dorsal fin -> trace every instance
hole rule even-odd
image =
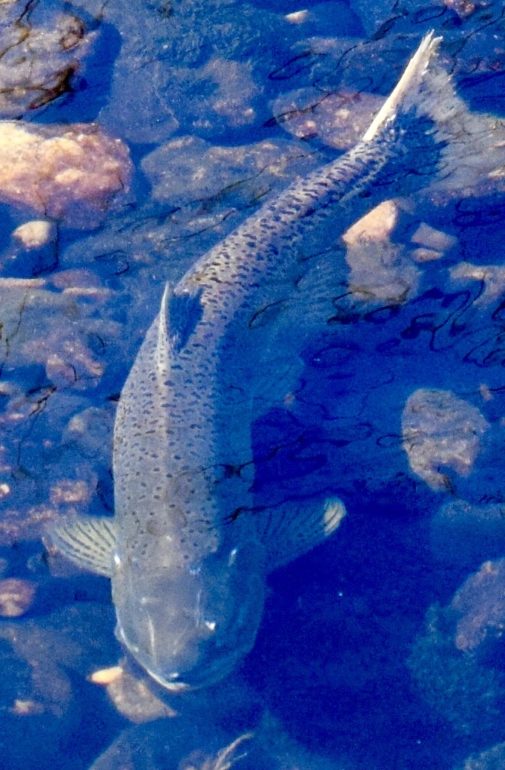
[[[172,348],[175,353],[179,352],[185,345],[201,319],[203,315],[203,307],[201,301],[203,288],[194,293],[190,293],[185,291],[178,292],[177,288],[172,291],[167,283],[161,307],[165,306],[167,328]]]

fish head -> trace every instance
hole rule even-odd
[[[265,585],[263,548],[254,540],[241,545],[223,549],[198,561],[178,559],[171,563],[156,563],[155,559],[142,562],[131,559],[122,564],[118,561],[116,573],[111,580],[117,620],[116,634],[120,642],[151,677],[168,690],[180,691],[204,687],[225,677],[253,646],[263,611]]]

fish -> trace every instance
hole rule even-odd
[[[436,177],[461,184],[484,175],[491,176],[503,167],[503,150],[495,143],[492,129],[473,116],[455,89],[437,54],[442,39],[431,32],[422,39],[397,84],[356,146],[345,154],[293,182],[196,261],[175,285],[165,285],[158,315],[150,326],[120,395],[114,427],[113,464],[115,510],[114,517],[84,516],[57,519],[48,535],[49,544],[80,567],[110,578],[117,622],[116,635],[123,647],[152,679],[172,693],[213,685],[231,673],[253,647],[263,614],[267,575],[320,544],[335,533],[346,515],[345,502],[332,494],[319,500],[282,500],[278,507],[262,508],[254,504],[255,459],[251,444],[251,427],[256,416],[285,397],[287,384],[299,376],[296,349],[327,321],[336,272],[333,245],[351,224],[383,199],[424,187]]]

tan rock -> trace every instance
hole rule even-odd
[[[505,287],[505,267],[499,264],[493,265],[478,265],[467,262],[461,262],[452,268],[450,273],[451,279],[457,281],[461,280],[472,279],[483,283],[484,287],[484,292],[476,299],[476,304],[488,304],[495,301],[500,298],[504,291]]]
[[[399,211],[398,206],[394,200],[387,200],[380,204],[350,227],[342,237],[347,246],[357,245],[363,241],[376,241],[383,240],[389,237],[397,224]]]
[[[391,240],[391,235],[397,225],[399,214],[399,208],[395,200],[387,200],[380,204],[350,227],[342,237],[347,247],[346,260],[350,268],[349,284],[353,292],[366,302],[385,301],[393,303],[401,303],[407,300],[417,288],[419,277],[419,270],[406,253],[402,245]]]
[[[34,584],[26,580],[14,578],[7,578],[0,581],[0,616],[5,617],[19,617],[25,614],[32,604],[35,594],[36,588]]]
[[[426,248],[441,252],[449,249],[456,244],[457,240],[456,238],[440,230],[435,229],[426,223],[421,222],[414,233],[411,238],[412,242]]]
[[[288,21],[288,23],[294,24],[298,24],[303,23],[307,19],[309,15],[309,11],[306,9],[297,11],[286,14],[284,18]]]
[[[160,718],[173,716],[177,713],[153,694],[149,687],[148,680],[138,679],[120,666],[116,666],[92,674],[90,680],[97,684],[106,686],[108,696],[112,701],[119,712],[132,722],[141,723]]]
[[[32,220],[18,227],[13,231],[12,236],[26,248],[29,249],[39,248],[55,239],[56,229],[53,222],[45,220]]]
[[[95,684],[106,686],[111,684],[120,678],[123,674],[123,670],[121,666],[114,666],[107,668],[98,670],[92,673],[89,677],[89,681]]]
[[[107,136],[97,125],[41,126],[4,121],[0,123],[0,201],[17,206],[25,206],[41,214],[66,221],[76,226],[89,226],[97,223],[115,195],[127,189],[131,171],[128,149],[121,141]]]
[[[450,489],[451,481],[440,469],[444,467],[452,469],[456,474],[466,478],[471,472],[476,458],[481,446],[481,440],[489,426],[482,414],[476,407],[449,391],[420,388],[412,393],[405,405],[402,415],[402,424],[403,446],[408,458],[412,471],[421,478],[433,489]]]
[[[443,257],[443,253],[439,251],[422,247],[420,247],[410,251],[410,256],[415,262],[420,263],[435,261]]]

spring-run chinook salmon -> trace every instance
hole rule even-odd
[[[84,517],[58,521],[49,535],[53,544],[78,565],[111,578],[119,641],[159,684],[173,691],[203,686],[223,678],[252,647],[263,613],[266,574],[319,544],[336,530],[346,510],[338,499],[323,499],[317,504],[286,500],[274,509],[255,508],[251,488],[255,471],[250,429],[255,415],[278,401],[288,391],[287,379],[296,375],[297,367],[279,353],[285,341],[293,350],[329,316],[335,242],[355,220],[382,200],[431,182],[436,175],[464,181],[463,166],[472,177],[496,174],[503,165],[505,150],[494,141],[489,121],[484,131],[454,90],[436,55],[440,40],[431,33],[423,38],[397,85],[353,150],[295,182],[271,199],[215,247],[201,257],[175,286],[166,285],[158,315],[150,327],[120,396],[115,425],[113,458],[115,517]]]

